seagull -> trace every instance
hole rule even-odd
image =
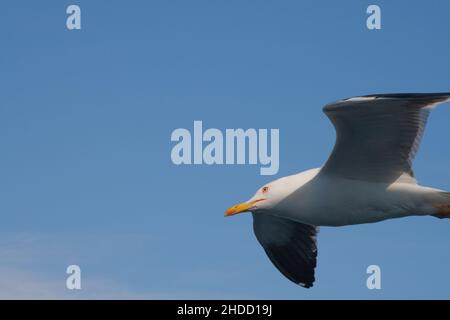
[[[450,101],[450,93],[411,93],[366,95],[341,100],[325,105],[323,110],[336,129],[336,141],[333,151],[324,165],[320,168],[311,169],[297,174],[280,178],[261,187],[252,198],[245,202],[233,206],[226,210],[225,216],[232,216],[244,212],[251,212],[253,217],[253,229],[257,239],[274,265],[286,278],[303,287],[310,288],[314,285],[317,254],[317,235],[319,226],[329,226],[333,227],[378,222],[383,220],[416,215],[425,216],[430,215],[439,218],[450,218],[450,193],[439,189],[419,185],[414,176],[412,164],[420,143],[429,113],[436,105]]]

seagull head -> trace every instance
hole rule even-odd
[[[232,206],[225,211],[225,217],[232,216],[240,213],[247,212],[253,212],[267,207],[269,200],[269,196],[270,198],[269,192],[271,188],[270,184],[268,184],[259,189],[253,197],[247,201],[242,203],[236,204]]]
[[[272,210],[278,204],[281,199],[285,198],[286,195],[290,193],[286,189],[286,185],[279,182],[279,180],[277,180],[260,187],[252,198],[245,202],[234,205],[229,208],[225,211],[225,217],[232,216],[240,213],[247,212],[256,212]]]
[[[258,213],[260,212],[275,211],[280,212],[285,209],[282,202],[313,178],[315,177],[320,170],[320,168],[314,168],[301,173],[280,178],[260,187],[252,198],[245,202],[234,205],[229,208],[225,211],[225,217],[231,216],[245,212],[254,212]]]

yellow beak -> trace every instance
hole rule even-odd
[[[231,216],[236,214],[246,212],[250,210],[254,205],[254,204],[258,202],[266,199],[257,199],[249,202],[243,203],[242,203],[235,205],[229,208],[225,211],[225,217]]]

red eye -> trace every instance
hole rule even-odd
[[[262,193],[264,194],[268,192],[269,191],[269,187],[267,186],[266,186],[262,188]]]

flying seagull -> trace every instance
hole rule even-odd
[[[316,266],[317,250],[316,238],[319,226],[341,226],[377,222],[387,219],[416,215],[429,215],[439,218],[450,218],[450,193],[437,189],[419,185],[414,177],[411,166],[421,140],[429,113],[438,104],[450,101],[450,93],[413,94],[379,94],[355,97],[338,101],[325,106],[323,110],[336,128],[336,141],[333,151],[324,166],[275,180],[261,187],[251,199],[246,202],[232,206],[225,213],[225,217],[244,212],[252,212],[254,233],[271,261],[283,275],[295,283],[307,288],[312,287],[315,280],[314,271]]]

